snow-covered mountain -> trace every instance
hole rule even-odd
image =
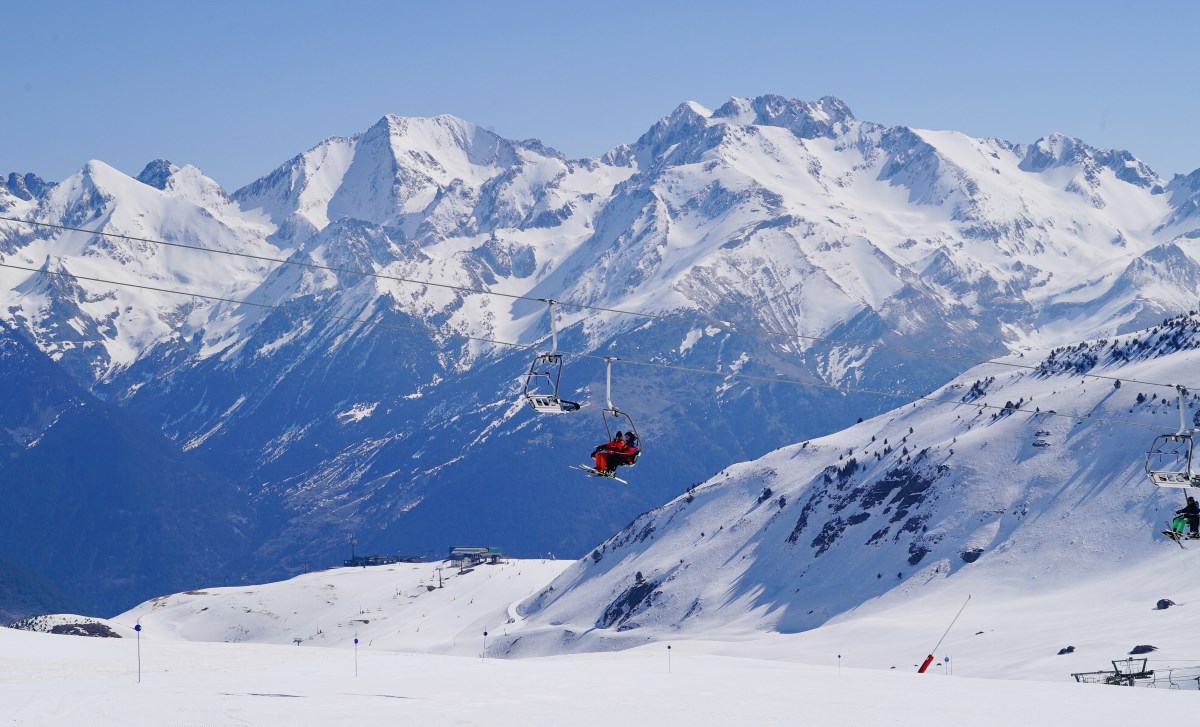
[[[92,396],[42,352],[0,322],[0,473],[0,486],[6,506],[0,512],[0,610],[12,618],[43,612],[46,606],[110,614],[138,596],[144,598],[218,578],[232,560],[247,547],[246,535],[252,530],[251,511],[237,484],[180,452],[151,422]]]
[[[0,264],[0,280],[6,319],[97,394],[159,425],[177,447],[239,482],[259,512],[255,554],[240,567],[247,574],[279,573],[339,551],[349,530],[377,548],[420,552],[458,542],[500,543],[513,553],[583,553],[641,511],[663,502],[732,462],[830,432],[895,405],[895,400],[855,392],[856,387],[915,395],[932,390],[976,361],[1017,350],[1127,333],[1189,307],[1200,293],[1196,174],[1165,181],[1132,156],[1054,134],[1029,145],[862,122],[837,98],[806,102],[769,96],[731,100],[715,111],[686,102],[635,141],[596,159],[569,160],[537,141],[512,142],[460,119],[386,117],[359,136],[327,140],[230,195],[193,167],[155,161],[134,179],[96,160],[57,185],[11,175],[0,193],[3,216],[126,236],[113,237],[0,220]],[[618,490],[567,471],[605,436],[595,409],[603,397],[603,367],[597,362],[569,356],[565,386],[589,408],[567,417],[537,418],[514,399],[531,352],[486,341],[534,344],[549,333],[544,305],[466,291],[481,290],[681,318],[683,323],[560,305],[561,349],[638,361],[797,379],[813,387],[762,384],[617,363],[614,400],[635,417],[648,445],[630,488]],[[158,245],[152,239],[254,256],[250,258]]]
[[[832,435],[784,447],[754,461],[736,464],[672,501],[637,518],[519,608],[527,627],[516,650],[621,648],[671,636],[744,636],[764,631],[799,632],[832,622],[869,620],[872,614],[932,593],[986,591],[1002,599],[1092,586],[1116,594],[1180,550],[1159,534],[1183,503],[1182,491],[1153,487],[1142,469],[1153,436],[1178,428],[1178,400],[1172,389],[1154,384],[1193,381],[1200,345],[1200,319],[1194,311],[1138,333],[1007,359],[1021,368],[985,363],[922,399]],[[1185,397],[1189,427],[1200,420],[1196,393]]]

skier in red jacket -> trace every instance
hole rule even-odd
[[[601,472],[610,473],[615,471],[617,464],[621,463],[622,457],[626,454],[628,447],[621,431],[617,431],[613,440],[598,446],[593,450],[592,455],[595,459],[595,469]]]
[[[625,448],[619,458],[612,458],[615,465],[631,465],[635,462],[637,454],[639,450],[639,443],[637,437],[632,430],[625,432],[624,437]]]

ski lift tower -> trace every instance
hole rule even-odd
[[[1114,674],[1106,680],[1105,684],[1128,686],[1135,686],[1136,680],[1152,679],[1155,671],[1146,669],[1148,659],[1144,658],[1138,659],[1129,658],[1122,660],[1113,660]]]

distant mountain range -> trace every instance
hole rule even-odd
[[[43,491],[157,523],[163,540],[92,534],[94,513],[8,512],[0,529],[23,519],[57,547],[87,547],[145,579],[134,585],[109,571],[70,565],[14,536],[0,544],[0,554],[58,582],[94,608],[126,606],[203,564],[212,577],[262,579],[341,559],[351,532],[365,550],[423,553],[458,544],[499,545],[516,555],[584,555],[643,511],[657,507],[729,464],[844,428],[942,385],[978,360],[1141,330],[1196,305],[1200,292],[1195,241],[1200,235],[1200,171],[1166,181],[1127,152],[1097,149],[1056,134],[1027,145],[861,122],[835,97],[809,102],[767,96],[732,100],[714,111],[686,102],[636,140],[598,158],[570,160],[538,141],[510,141],[455,117],[386,117],[358,136],[326,140],[243,189],[228,193],[194,167],[156,160],[134,179],[97,160],[56,185],[22,173],[0,181],[0,217],[0,232],[0,290],[10,346],[34,345],[7,370],[15,383],[58,370],[107,418],[75,431],[34,408],[4,407],[0,424],[10,456],[0,468],[0,493]],[[517,399],[533,350],[495,341],[547,348],[548,318],[541,298],[556,298],[561,350],[624,359],[614,365],[614,401],[634,417],[647,447],[626,488],[569,471],[603,438],[604,367],[599,361],[568,354],[563,386],[585,410],[562,416],[535,415]],[[809,386],[695,374],[667,366],[798,380]],[[138,485],[113,461],[127,456],[148,464]],[[59,466],[71,455],[89,466],[82,475]],[[179,548],[195,548],[194,561],[178,562]],[[110,497],[131,496],[123,511]]]

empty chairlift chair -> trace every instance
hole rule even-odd
[[[523,392],[523,397],[533,410],[540,413],[565,413],[580,410],[580,404],[561,398],[559,394],[563,364],[563,356],[557,353],[557,333],[553,307],[556,301],[548,300],[552,340],[551,351],[536,355],[525,378]]]
[[[1200,487],[1200,474],[1194,469],[1193,456],[1195,429],[1185,429],[1184,406],[1184,392],[1182,387],[1177,387],[1179,395],[1180,428],[1176,433],[1158,435],[1153,442],[1147,456],[1145,469],[1152,483],[1159,487],[1176,488]]]

